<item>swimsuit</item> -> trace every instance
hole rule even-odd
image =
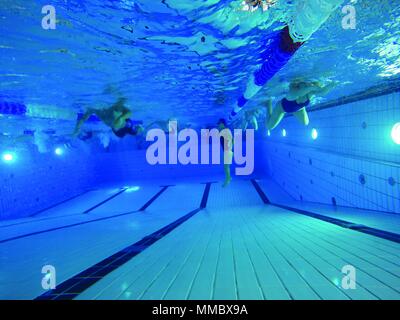
[[[128,134],[133,135],[137,135],[138,133],[137,127],[132,128],[126,127],[116,130],[113,128],[112,130],[115,135],[120,138],[124,138],[123,137]]]
[[[296,112],[310,104],[310,100],[308,100],[302,103],[299,103],[295,101],[291,101],[284,98],[281,102],[283,110],[287,113],[292,113]]]

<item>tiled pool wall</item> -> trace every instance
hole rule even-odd
[[[391,138],[391,130],[394,124],[400,121],[400,92],[394,92],[386,95],[374,97],[310,112],[310,123],[308,127],[301,126],[294,117],[286,117],[279,127],[274,130],[264,146],[267,157],[268,169],[273,179],[295,199],[301,201],[306,201],[376,210],[395,213],[400,213],[400,145],[395,144]],[[312,129],[316,129],[318,136],[316,140],[312,139]],[[282,129],[286,129],[286,138],[282,134]]]
[[[80,194],[88,190],[94,186],[95,177],[94,166],[90,156],[80,156],[73,154],[69,154],[62,157],[57,157],[52,154],[43,154],[32,152],[19,150],[17,158],[13,163],[1,164],[0,179],[1,183],[0,194],[0,219],[9,219],[29,216],[54,204]]]
[[[287,193],[297,200],[376,210],[395,213],[400,213],[400,145],[396,145],[391,139],[390,134],[393,124],[400,121],[400,92],[393,93],[310,112],[310,125],[306,127],[300,125],[294,117],[286,117],[279,127],[273,131],[270,137],[265,136],[256,142],[255,172],[251,177],[261,178],[268,173]],[[145,149],[129,151],[132,145],[129,139],[124,140],[124,144],[109,151],[71,149],[59,158],[52,153],[42,154],[25,150],[20,152],[15,162],[9,164],[1,163],[0,178],[2,185],[0,189],[0,219],[9,219],[29,216],[39,211],[91,189],[113,184],[121,186],[131,183],[147,181],[151,183],[177,183],[188,180],[207,181],[224,179],[222,167],[217,165],[149,165],[146,160]],[[316,140],[312,139],[311,132],[314,127],[319,134]],[[286,129],[286,137],[282,137],[282,129]]]
[[[122,144],[108,152],[97,148],[77,149],[67,149],[62,156],[56,156],[53,152],[41,154],[34,150],[18,150],[15,162],[11,163],[0,163],[0,180],[2,184],[0,191],[0,219],[12,219],[30,216],[40,211],[92,189],[101,188],[109,186],[118,187],[145,182],[158,185],[175,184],[191,181],[196,182],[220,181],[224,179],[223,165],[149,165],[146,159],[146,149],[132,150],[134,141],[130,138],[125,140]],[[237,179],[249,179],[253,177],[261,177],[264,173],[264,162],[261,156],[256,155],[255,172],[250,176],[237,177]],[[234,175],[234,166],[231,173]]]

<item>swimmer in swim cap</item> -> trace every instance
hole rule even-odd
[[[297,80],[290,83],[289,90],[285,98],[278,102],[272,111],[272,103],[270,99],[267,104],[267,113],[269,116],[266,120],[266,126],[268,130],[274,129],[282,120],[286,113],[292,113],[302,124],[307,126],[309,123],[309,119],[306,108],[310,103],[311,98],[316,95],[325,95],[337,85],[337,82],[333,81],[325,85],[318,81],[311,81],[309,82]]]

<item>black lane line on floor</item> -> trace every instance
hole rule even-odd
[[[28,216],[30,217],[34,217],[44,212],[54,208],[60,205],[70,201],[86,194],[92,191],[94,191],[94,189],[89,189],[91,190],[87,190],[79,194],[62,201],[55,204],[39,211],[34,213]]]
[[[165,186],[155,195],[145,204],[137,211],[144,211],[159,197],[168,187],[169,186]]]
[[[62,229],[65,229],[73,227],[87,224],[104,220],[106,220],[123,216],[140,212],[140,210],[134,210],[136,211],[132,211],[128,212],[100,218],[75,223],[71,224],[47,229],[33,232],[8,238],[6,239],[0,240],[0,244],[19,239],[36,235],[50,232]],[[161,194],[160,190],[156,195],[151,198],[147,203],[147,207]]]
[[[137,211],[131,211],[133,212],[129,212],[115,215],[106,217],[99,218],[87,221],[80,222],[63,226],[51,228],[34,232],[29,233],[12,237],[6,239],[0,240],[0,244],[19,239],[36,235],[50,232],[62,229],[66,229],[77,226],[88,224],[94,222],[111,219],[114,218],[118,217],[135,213],[139,212]]]
[[[107,275],[121,266],[145,250],[171,232],[206,207],[208,196],[210,189],[210,183],[207,183],[203,194],[202,201],[203,208],[199,208],[192,211],[171,223],[149,235],[144,237],[139,241],[133,244],[92,266],[69,279],[63,282],[54,289],[42,294],[33,300],[72,300],[84,291]]]
[[[255,188],[261,199],[264,203],[264,204],[268,204],[272,203],[270,201],[259,185],[256,181],[255,179],[250,179],[251,182]]]
[[[394,233],[387,231],[370,227],[331,217],[323,215],[300,209],[288,206],[273,203],[269,202],[271,205],[300,214],[307,216],[327,222],[344,228],[353,230],[370,235],[383,239],[398,243],[400,243],[400,234]],[[265,193],[262,190],[258,183],[253,179],[251,181],[262,199],[263,199],[262,194],[266,197]]]
[[[118,196],[123,193],[127,190],[127,188],[123,188],[123,189],[119,191],[115,194],[106,199],[94,206],[84,211],[83,213],[86,214],[90,212],[104,204]]]
[[[207,183],[204,191],[200,206],[200,209],[205,209],[207,204],[210,191],[211,185],[211,183]]]

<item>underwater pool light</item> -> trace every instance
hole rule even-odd
[[[287,136],[287,133],[285,129],[283,129],[282,132],[282,136],[285,137]]]
[[[129,192],[135,192],[139,190],[141,188],[138,186],[131,186],[133,187],[128,186],[125,192],[131,193]]]
[[[59,147],[57,147],[54,151],[56,155],[61,156],[64,152],[63,148]]]
[[[394,125],[391,131],[391,136],[394,143],[399,144],[400,144],[400,122],[399,122],[395,124]]]
[[[313,127],[311,134],[312,139],[315,140],[318,138],[318,131],[314,128]]]
[[[340,284],[339,279],[337,278],[333,278],[332,281],[335,286],[339,286]]]
[[[271,134],[270,130],[267,130],[267,135],[268,137],[272,135]]]
[[[12,162],[14,159],[15,158],[13,153],[8,152],[4,152],[6,153],[3,153],[2,158],[4,162]]]

